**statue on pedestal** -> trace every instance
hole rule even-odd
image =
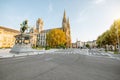
[[[28,27],[28,21],[27,20],[23,21],[23,23],[19,25],[21,25],[21,28],[20,28],[20,34],[19,34],[14,37],[17,39],[15,40],[15,44],[11,50],[11,51],[10,51],[11,53],[26,53],[27,52],[35,51],[31,48],[31,43],[30,40],[31,40],[32,36],[28,33],[28,31],[27,31],[29,27]],[[27,32],[26,32],[27,31]]]

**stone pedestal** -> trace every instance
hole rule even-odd
[[[11,50],[10,52],[13,53],[18,53],[16,54],[22,53],[26,53],[34,51],[31,47],[30,39],[33,37],[29,34],[22,34],[24,33],[17,35],[15,37],[16,39],[15,44]]]

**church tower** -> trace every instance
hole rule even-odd
[[[71,35],[70,26],[69,17],[67,20],[67,28],[68,32],[67,30],[68,39],[67,43],[70,48],[71,46]]]
[[[43,20],[39,18],[38,19],[36,22],[36,28],[38,33],[40,33],[43,29]]]
[[[65,33],[67,29],[67,21],[66,16],[66,12],[64,11],[63,19],[62,24],[62,28]]]
[[[71,47],[71,37],[70,28],[69,17],[67,20],[66,16],[66,12],[64,11],[63,19],[62,24],[62,28],[65,33],[67,42],[66,43],[66,47],[69,48]]]

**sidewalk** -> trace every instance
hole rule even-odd
[[[4,58],[15,57],[26,56],[31,55],[35,55],[47,53],[51,53],[57,50],[57,49],[43,50],[38,51],[34,52],[24,53],[17,54],[13,53],[9,53],[9,51],[12,49],[0,49],[0,58]]]

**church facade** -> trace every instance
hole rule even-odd
[[[42,19],[39,18],[38,20],[36,21],[36,29],[33,30],[34,31],[34,33],[37,33],[36,37],[37,36],[36,38],[38,38],[36,39],[36,46],[41,46],[44,47],[48,45],[46,44],[46,35],[50,30],[52,30],[52,29],[43,30],[43,22]],[[66,17],[66,12],[64,11],[63,20],[62,20],[62,27],[57,28],[63,30],[63,32],[65,32],[65,35],[66,35],[66,40],[67,40],[66,44],[65,44],[67,48],[70,48],[71,47],[71,32],[70,32],[70,23],[69,23],[69,18]],[[54,29],[54,28],[53,29]]]

